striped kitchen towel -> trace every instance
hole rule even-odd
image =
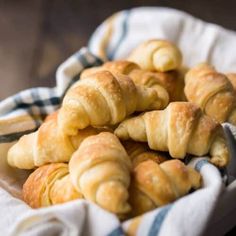
[[[112,236],[135,235],[142,236],[146,235],[150,236],[163,235],[202,235],[213,214],[215,208],[225,188],[220,173],[217,168],[210,164],[206,158],[198,158],[191,161],[190,165],[195,167],[201,174],[203,178],[203,188],[180,199],[171,204],[156,209],[143,215],[121,223],[116,216],[85,200],[77,200],[65,204],[34,210],[21,201],[11,196],[4,190],[0,188],[0,203],[1,211],[0,215],[4,216],[0,221],[1,231],[6,235],[67,235],[76,236],[80,235],[103,236]],[[9,224],[11,227],[4,227]]]
[[[68,87],[78,80],[80,73],[84,68],[101,64],[103,60],[124,58],[130,50],[143,40],[154,38],[166,38],[176,43],[183,51],[186,65],[190,66],[202,60],[207,60],[215,65],[223,71],[233,70],[236,63],[236,49],[232,46],[236,39],[235,33],[224,30],[219,27],[205,23],[190,16],[185,13],[170,9],[156,8],[138,8],[117,13],[104,22],[94,33],[87,48],[82,49],[64,62],[57,70],[55,88],[36,88],[23,91],[0,102],[0,152],[1,156],[0,167],[0,221],[1,235],[80,235],[103,236],[137,235],[141,236],[168,235],[203,235],[205,231],[209,235],[221,235],[236,223],[232,213],[233,207],[235,206],[234,197],[236,193],[236,185],[234,179],[236,169],[233,161],[227,171],[230,175],[230,184],[226,186],[224,180],[225,176],[215,167],[209,163],[207,158],[195,158],[188,163],[199,171],[203,179],[203,188],[192,193],[166,206],[158,208],[139,217],[121,223],[116,216],[85,200],[77,200],[64,204],[36,210],[32,209],[21,200],[21,186],[30,172],[12,168],[7,165],[6,158],[9,147],[22,135],[33,131],[38,128],[45,116],[58,108]],[[226,123],[224,127],[229,141],[233,160],[236,148],[235,144],[236,128]],[[229,219],[226,224],[225,219]]]
[[[115,59],[126,58],[130,51],[143,41],[155,38],[167,39],[175,43],[180,48],[184,55],[183,62],[185,65],[190,67],[195,65],[200,62],[207,61],[211,63],[220,71],[235,71],[236,61],[235,32],[224,29],[222,27],[212,24],[204,22],[178,10],[159,7],[141,7],[123,11],[113,15],[101,24],[94,33],[91,38],[88,45],[90,51],[94,54],[105,60],[110,60]]]
[[[0,151],[1,155],[0,170],[0,186],[4,186],[5,189],[9,191],[15,196],[19,196],[21,191],[21,185],[22,183],[28,175],[28,171],[24,171],[10,168],[6,162],[6,155],[10,146],[23,135],[35,131],[42,122],[46,115],[50,114],[58,108],[65,93],[70,85],[79,79],[80,72],[85,68],[102,64],[102,61],[97,57],[91,54],[86,48],[82,48],[63,63],[57,70],[57,79],[56,87],[52,88],[33,88],[21,92],[0,102]]]

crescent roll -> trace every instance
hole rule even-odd
[[[230,81],[234,89],[235,92],[236,90],[236,73],[230,73],[226,74],[227,77]]]
[[[158,95],[154,89],[141,86],[136,86],[132,80],[127,76],[119,74],[115,75],[107,71],[100,71],[80,80],[73,85],[66,94],[63,100],[62,106],[59,112],[59,119],[58,119],[60,128],[65,134],[74,135],[78,132],[78,129],[84,129],[90,125],[95,126],[115,125],[131,114],[136,111],[152,110],[159,107]]]
[[[169,95],[167,91],[161,84],[159,81],[158,77],[155,73],[144,70],[143,70],[136,64],[135,63],[123,60],[111,61],[105,63],[101,66],[99,67],[95,67],[84,70],[80,78],[82,79],[98,71],[107,70],[115,74],[124,74],[129,76],[133,81],[136,85],[144,86],[150,88],[154,88],[156,91],[158,95],[158,100],[160,100],[160,107],[155,109],[162,109],[166,107],[169,101]]]
[[[127,141],[123,142],[123,145],[131,159],[133,167],[134,168],[140,163],[147,160],[152,160],[159,164],[167,160],[168,160],[168,158],[166,154],[158,152],[155,152],[149,148],[147,144],[145,143],[130,141]]]
[[[103,132],[102,133],[86,138],[81,144],[77,151],[73,154],[69,164],[69,168],[72,182],[76,189],[83,194],[85,198],[97,204],[103,208],[118,215],[120,217],[130,211],[130,206],[128,203],[128,189],[130,182],[131,161],[125,150],[118,139],[113,133]]]
[[[35,170],[28,178],[23,186],[23,200],[33,208],[38,208],[58,204],[62,203],[76,199],[83,198],[83,195],[74,188],[70,179],[68,165],[64,163],[54,163],[42,166]]]
[[[178,160],[170,160],[159,164],[152,160],[146,160],[135,167],[132,173],[132,177],[131,186],[129,191],[130,195],[129,201],[132,207],[131,215],[136,216],[144,213],[151,210],[169,203],[183,196],[188,193],[192,189],[198,189],[201,185],[201,177],[199,173],[193,169],[184,165],[185,164]]]
[[[152,39],[154,40],[150,40],[146,41],[138,46],[138,47],[134,49],[128,57],[127,60],[134,62],[139,65],[142,69],[154,71],[154,70],[162,72],[171,71],[169,70],[174,70],[180,67],[182,62],[182,55],[180,51],[175,45],[168,41],[164,40]]]
[[[236,126],[236,101],[235,92],[232,85],[226,76],[222,74],[217,72],[213,67],[206,63],[202,63],[194,67],[186,74],[185,81],[185,88],[184,90],[188,101],[193,102],[199,106],[204,112],[206,114],[213,118],[220,123],[228,121]]]
[[[211,157],[211,162],[220,167],[226,166],[229,160],[229,154],[222,126],[209,117],[203,114],[200,108],[192,103],[186,102],[174,102],[169,104],[165,110],[147,112],[141,115],[126,120],[121,123],[115,131],[115,133],[120,139],[125,140],[131,139],[137,141],[144,142],[148,142],[149,147],[154,150],[163,151],[168,151],[171,157],[176,158],[184,158],[187,153],[197,156],[202,156],[209,153]]]
[[[14,167],[17,167],[23,169],[32,169],[38,166],[41,166],[48,163],[59,162],[68,162],[72,154],[79,146],[83,139],[91,135],[97,134],[100,130],[92,127],[88,127],[84,130],[80,130],[75,136],[68,136],[61,132],[58,128],[58,113],[56,112],[49,116],[36,132],[25,135],[20,138],[18,142],[11,147],[8,152],[8,164]]]

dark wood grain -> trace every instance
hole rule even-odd
[[[121,0],[117,1],[73,0],[20,0],[0,0],[0,76],[1,80],[0,93],[0,100],[23,89],[36,86],[53,86],[55,83],[55,71],[58,65],[70,55],[81,47],[85,45],[94,29],[105,19],[112,14],[117,11],[137,6],[164,6],[176,8],[187,12],[206,21],[218,24],[230,29],[236,30],[235,13],[236,2],[232,0],[225,1],[221,0],[214,0],[210,1],[202,0],[195,1],[181,0]]]

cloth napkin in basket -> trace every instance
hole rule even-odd
[[[234,158],[235,154],[236,127],[225,123],[224,127],[230,144],[232,160],[228,168],[230,185],[225,186],[224,181],[224,175],[215,167],[208,162],[206,158],[197,158],[188,163],[201,172],[203,179],[203,188],[188,195],[170,204],[147,213],[142,216],[120,223],[116,216],[85,200],[77,200],[64,204],[35,210],[26,205],[21,199],[21,186],[30,172],[12,168],[7,165],[6,158],[8,149],[21,136],[37,129],[44,116],[58,108],[65,92],[68,87],[79,78],[79,74],[84,68],[101,64],[102,60],[124,58],[131,49],[144,40],[152,38],[166,38],[176,43],[181,49],[184,55],[186,65],[191,66],[199,62],[207,60],[216,66],[219,70],[227,72],[235,70],[236,60],[236,48],[232,46],[236,39],[236,34],[213,25],[205,23],[179,11],[163,8],[138,8],[130,10],[119,12],[108,19],[97,29],[90,41],[88,48],[84,48],[69,58],[58,68],[56,76],[57,81],[56,88],[35,88],[21,92],[0,102],[0,210],[0,221],[1,235],[65,235],[118,236],[127,234],[144,236],[165,235],[221,235],[236,223],[235,208],[236,183],[234,181],[236,166]]]

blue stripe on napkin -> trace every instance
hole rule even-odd
[[[46,109],[47,104],[44,103],[44,106],[42,105],[43,103],[44,102],[40,101],[41,97],[40,94],[40,90],[36,89],[32,89],[31,91],[31,95],[34,101],[38,101],[38,105],[39,104],[42,106],[37,106],[37,108],[38,108],[40,112],[41,117],[42,121],[43,119],[44,114],[47,114]]]
[[[0,135],[0,143],[5,143],[14,141],[18,139],[23,135],[30,133],[36,130],[40,126],[43,119],[45,115],[48,115],[48,112],[51,111],[56,110],[60,104],[64,96],[58,97],[55,89],[47,88],[32,88],[34,89],[29,89],[18,93],[9,98],[9,100],[7,103],[9,108],[3,115],[8,115],[18,110],[31,116],[35,123],[35,128],[31,130],[26,130],[17,132],[17,131],[8,134]],[[102,64],[103,62],[102,60],[95,56],[86,49],[82,49],[73,55],[81,64],[81,71],[86,68],[93,66],[97,66]],[[70,77],[70,86],[77,80],[79,79],[80,73],[71,79]]]
[[[39,127],[40,123],[40,121],[39,120],[34,118],[34,113],[32,109],[33,106],[32,103],[27,103],[29,104],[32,104],[26,107],[23,106],[27,104],[26,102],[25,104],[23,96],[22,97],[20,92],[18,95],[17,93],[17,95],[13,97],[14,103],[15,101],[15,106],[13,110],[13,111],[18,109],[18,108],[26,110],[29,115],[31,116],[33,121],[34,121],[35,125],[35,127]],[[31,94],[32,96],[32,93]]]
[[[124,236],[125,234],[122,228],[120,226],[118,227],[112,231],[112,232],[107,235],[109,236]]]
[[[36,128],[29,130],[27,130],[19,132],[13,133],[2,135],[0,135],[0,143],[9,143],[17,140],[22,136],[33,132],[37,130],[37,126]]]
[[[204,159],[199,161],[198,161],[196,165],[195,164],[195,168],[199,173],[201,169],[204,165],[209,164],[208,160]]]
[[[113,60],[114,58],[115,53],[117,52],[122,42],[126,36],[128,31],[128,20],[130,15],[130,11],[132,10],[125,10],[123,14],[124,14],[124,16],[121,27],[122,28],[121,31],[120,37],[117,42],[117,43],[111,51],[112,52],[109,52],[107,56],[109,60]]]
[[[103,64],[103,61],[101,59],[90,52],[88,51],[83,51],[82,50],[78,51],[78,52],[74,54],[75,58],[82,64],[83,68],[83,69],[93,66],[95,66]],[[87,59],[88,53],[91,59],[92,59],[91,61]]]
[[[45,99],[38,97],[38,100],[34,100],[32,103],[28,102],[24,102],[21,95],[19,94],[18,94],[13,97],[15,104],[15,106],[13,110],[22,109],[27,109],[33,106],[42,107],[49,106],[54,105],[52,106],[59,105],[60,103],[60,98],[55,96],[56,97],[51,97],[47,99]]]
[[[83,70],[87,68],[102,65],[104,63],[101,59],[88,51],[81,50],[77,52],[73,55],[81,64],[82,66],[83,67],[81,71],[73,77],[67,87],[62,95],[61,99],[62,101],[64,97],[69,88],[77,81],[80,79],[80,75]],[[87,57],[89,53],[90,59],[89,61]]]
[[[148,236],[157,236],[159,233],[162,225],[164,221],[166,216],[171,208],[172,208],[173,204],[170,204],[164,207],[159,211],[155,217],[148,233]]]

